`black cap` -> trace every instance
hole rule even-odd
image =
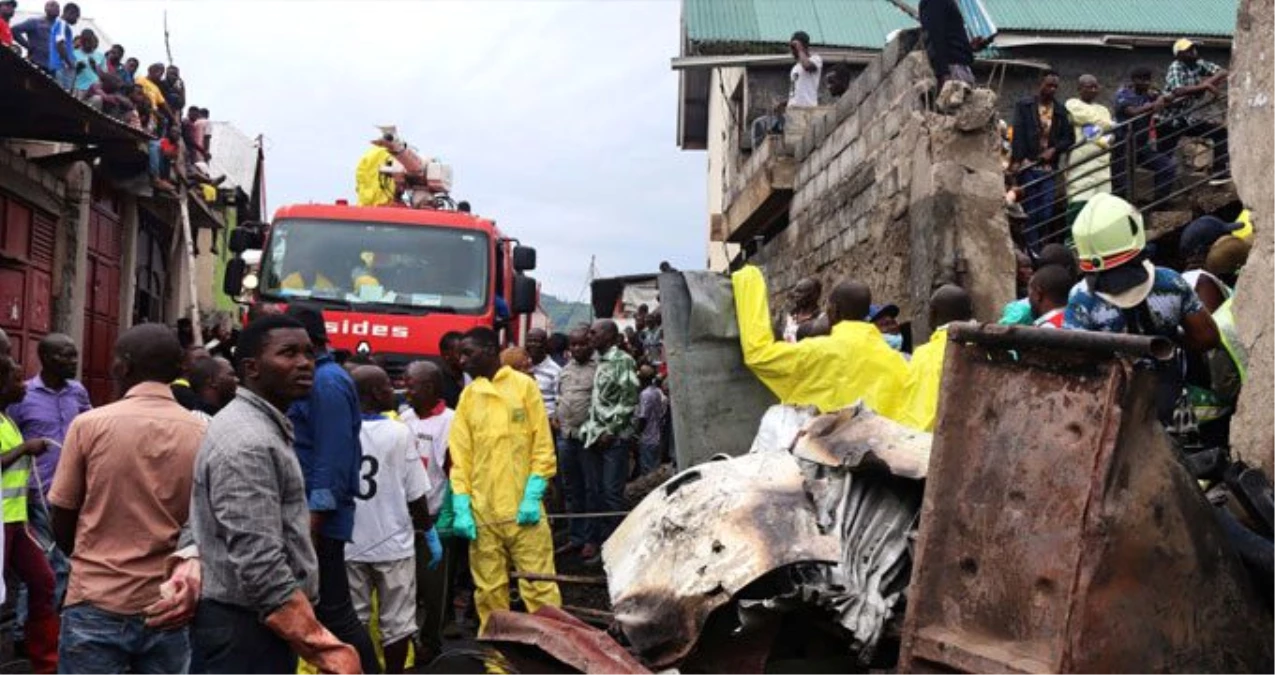
[[[1242,228],[1244,224],[1233,222],[1229,223],[1215,216],[1205,215],[1189,223],[1182,232],[1179,242],[1179,248],[1181,253],[1186,256],[1201,254],[1206,254],[1213,244],[1223,236]]]
[[[286,310],[287,315],[296,319],[304,326],[312,342],[318,345],[325,345],[329,342],[321,309],[313,304],[303,303],[291,303]]]

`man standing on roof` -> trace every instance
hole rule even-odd
[[[933,70],[938,76],[940,89],[947,80],[954,79],[974,86],[975,80],[972,70],[975,52],[985,48],[989,41],[982,37],[969,38],[966,31],[965,21],[956,0],[921,0],[918,8],[919,20],[925,35],[927,53]]]
[[[61,13],[60,4],[55,0],[50,0],[44,4],[44,15],[30,18],[12,27],[13,40],[25,49],[29,60],[39,67],[51,76],[55,74],[49,63],[49,47],[52,30]]]
[[[1171,153],[1183,137],[1205,137],[1213,142],[1213,161],[1212,172],[1217,182],[1229,181],[1228,136],[1226,126],[1210,119],[1206,111],[1197,110],[1211,97],[1215,100],[1221,97],[1220,87],[1224,85],[1229,74],[1227,70],[1216,64],[1199,58],[1196,44],[1191,39],[1181,38],[1173,44],[1174,61],[1167,68],[1165,89],[1172,95],[1175,103],[1166,115],[1168,123],[1160,136],[1165,139],[1162,150]]]
[[[1146,241],[1142,215],[1129,203],[1115,196],[1103,194],[1090,199],[1078,216],[1072,230],[1083,280],[1072,293],[1065,313],[1064,326],[1068,328],[1164,337],[1194,353],[1203,353],[1220,345],[1217,326],[1189,284],[1175,271],[1153,265],[1145,251]],[[1177,401],[1183,389],[1183,374],[1179,358],[1155,363],[1160,378],[1156,396],[1157,413],[1163,424],[1170,425]]]
[[[811,54],[809,50],[810,40],[809,35],[803,31],[798,31],[793,34],[789,44],[792,55],[796,61],[790,72],[790,90],[787,104],[788,108],[802,107],[810,108],[818,106],[818,92],[822,77],[823,59],[817,54]]]
[[[74,33],[73,28],[80,16],[80,8],[74,3],[68,3],[63,9],[60,17],[54,21],[49,38],[48,57],[49,68],[60,86],[65,90],[71,91],[75,78]]]
[[[0,48],[11,48],[14,41],[14,35],[10,26],[10,22],[15,14],[17,4],[17,0],[0,0]]]

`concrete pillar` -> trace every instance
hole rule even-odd
[[[67,334],[83,348],[85,307],[87,299],[87,255],[92,194],[92,170],[86,162],[76,162],[67,169],[65,176],[66,188],[55,246],[55,272],[53,276],[53,326],[55,331]]]
[[[120,313],[119,322],[121,334],[133,325],[133,318],[136,288],[137,242],[139,227],[139,208],[136,196],[124,195],[123,202],[121,226],[123,230],[122,235],[122,247],[120,259]]]
[[[1248,375],[1231,428],[1231,445],[1234,456],[1264,470],[1268,477],[1275,477],[1275,412],[1272,407],[1275,373],[1272,368],[1274,324],[1271,289],[1275,284],[1272,230],[1275,226],[1275,201],[1271,189],[1275,171],[1275,159],[1270,136],[1275,119],[1272,36],[1275,32],[1271,0],[1241,0],[1238,13],[1231,68],[1228,117],[1231,168],[1240,197],[1252,213],[1255,232],[1254,246],[1238,282],[1233,308],[1241,338],[1249,356]]]

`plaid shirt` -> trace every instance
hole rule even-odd
[[[263,618],[278,608],[300,587],[312,601],[318,600],[318,562],[310,537],[310,517],[302,471],[294,451],[292,427],[286,416],[256,394],[240,387],[235,399],[213,418],[196,459],[191,509],[191,530],[201,558],[203,598],[253,610]]]
[[[614,345],[604,354],[599,356],[588,419],[579,431],[586,447],[594,445],[600,437],[607,434],[619,438],[631,437],[635,430],[634,414],[638,404],[638,382],[634,359]]]
[[[1167,69],[1166,76],[1165,91],[1172,93],[1181,88],[1197,86],[1213,75],[1222,70],[1217,64],[1201,59],[1190,65],[1175,59]],[[1166,119],[1182,113],[1201,102],[1201,95],[1198,94],[1177,100],[1166,110],[1164,115]]]

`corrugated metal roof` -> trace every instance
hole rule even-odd
[[[740,42],[785,44],[796,30],[805,30],[815,45],[880,49],[892,31],[916,26],[915,22],[888,0],[682,0],[687,39],[695,43]],[[995,30],[1210,37],[1233,35],[1239,0],[958,0],[971,35],[987,35]],[[915,8],[918,0],[906,0]]]
[[[900,10],[885,0],[684,0],[683,7],[687,36],[690,41],[698,43],[729,42],[770,43],[786,44],[796,30],[804,30],[809,34],[813,45],[880,49],[885,45],[888,35],[896,30],[915,26],[915,22]]]
[[[1000,30],[1062,32],[1086,32],[1108,34],[1147,34],[1171,36],[1232,36],[1236,22],[1238,0],[981,0]],[[970,0],[962,0],[963,9]]]

